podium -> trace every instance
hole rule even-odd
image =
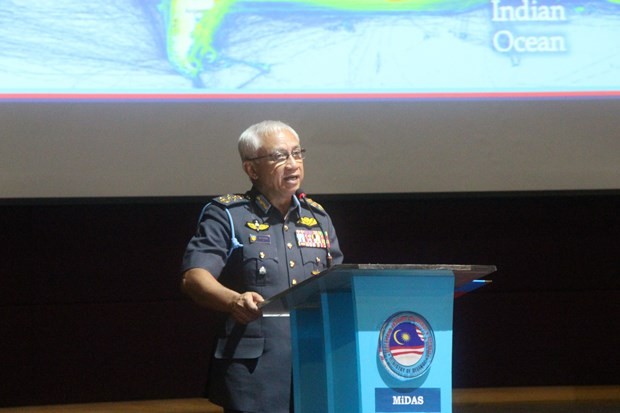
[[[265,301],[261,308],[265,317],[290,316],[293,360],[294,404],[296,413],[305,413],[452,412],[452,322],[454,298],[484,285],[490,281],[479,279],[497,270],[494,266],[448,265],[413,265],[347,264],[335,266]]]

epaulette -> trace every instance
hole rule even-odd
[[[235,194],[226,194],[213,199],[213,202],[218,203],[224,206],[228,207],[248,202],[249,200],[245,195]]]
[[[326,213],[326,212],[322,206],[318,203],[312,200],[311,198],[305,197],[305,201],[307,201],[308,205],[309,205],[316,210],[324,214]]]

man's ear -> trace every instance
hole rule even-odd
[[[258,175],[254,163],[250,161],[244,161],[242,165],[245,172],[248,175],[251,180],[254,180],[258,179]]]

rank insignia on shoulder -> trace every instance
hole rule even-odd
[[[324,211],[324,208],[318,203],[309,198],[305,197],[307,198],[305,198],[309,205],[310,205],[316,209],[320,211]]]
[[[269,228],[269,224],[261,223],[260,223],[256,220],[254,221],[247,221],[246,226],[253,230],[258,231],[258,232],[267,230]]]
[[[302,217],[296,222],[300,225],[310,228],[318,225],[317,221],[315,218],[311,217]]]
[[[222,204],[227,205],[233,204],[242,201],[246,200],[246,197],[242,195],[234,194],[226,194],[228,195],[223,195],[216,198],[216,201]]]

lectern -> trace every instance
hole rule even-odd
[[[479,279],[497,270],[494,266],[456,265],[408,265],[348,264],[335,266],[265,301],[262,306],[264,316],[290,316],[293,357],[294,400],[296,413],[326,413],[431,412],[452,413],[452,326],[454,297],[484,285],[489,281]]]

